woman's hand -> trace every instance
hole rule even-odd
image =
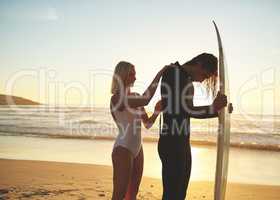
[[[166,65],[160,70],[158,74],[160,75],[158,76],[162,76],[166,70],[169,70],[167,69],[177,66],[171,63],[170,65]]]
[[[156,104],[154,110],[155,113],[158,114],[162,111],[162,103],[161,102],[163,101],[159,100]]]
[[[227,105],[227,96],[218,92],[218,93],[214,101],[213,100],[213,105],[212,103],[215,112],[217,112],[221,109]]]
[[[142,113],[141,115],[142,121],[146,129],[147,129],[151,128],[159,114],[162,110],[161,100],[159,100],[156,104],[154,110],[154,112],[149,118],[148,115],[144,107],[142,107]]]

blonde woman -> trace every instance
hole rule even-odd
[[[140,95],[136,93],[132,93],[130,89],[133,85],[136,79],[135,67],[130,63],[122,61],[116,65],[114,72],[111,91],[112,95],[110,105],[111,113],[113,118],[117,125],[119,132],[114,145],[112,153],[113,173],[113,191],[112,200],[135,200],[137,195],[142,176],[143,168],[143,152],[141,140],[141,125],[142,121],[146,128],[150,128],[152,126],[161,110],[161,103],[159,100],[155,106],[154,113],[149,118],[144,108],[150,101],[156,90],[160,79],[163,73],[167,68],[167,66],[160,70],[144,93]]]

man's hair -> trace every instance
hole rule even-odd
[[[201,64],[202,68],[204,69],[212,75],[217,74],[218,65],[218,61],[217,57],[212,54],[207,53],[203,53],[193,58],[185,64],[189,65],[200,64]]]
[[[212,93],[212,97],[215,97],[217,93],[218,87],[217,89],[217,84],[218,66],[218,61],[217,57],[212,54],[207,53],[203,53],[193,58],[185,64],[188,65],[193,65],[200,64],[204,70],[205,69],[210,75],[210,77],[203,82],[209,94]]]

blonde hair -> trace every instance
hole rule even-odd
[[[118,93],[125,86],[125,82],[131,69],[134,67],[131,63],[123,61],[120,61],[116,66],[114,72],[112,80],[111,89],[111,93],[114,94]]]

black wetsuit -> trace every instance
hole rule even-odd
[[[191,81],[189,76],[181,67],[178,62],[175,62],[176,67],[169,68],[163,75],[161,85],[161,95],[163,108],[165,109],[163,113],[163,123],[158,146],[158,151],[162,164],[163,200],[184,200],[186,196],[191,170],[192,163],[190,141],[190,117],[185,109],[182,96],[183,90]]]

